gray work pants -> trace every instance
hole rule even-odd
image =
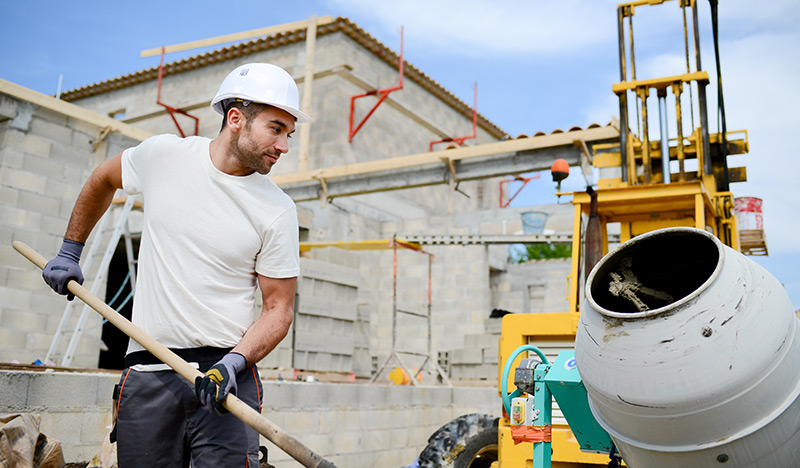
[[[138,371],[128,368],[123,371],[120,381],[116,433],[119,468],[145,467],[149,468],[164,467],[198,468],[227,467],[258,468],[259,436],[257,432],[230,413],[221,416],[202,407],[196,397],[194,385],[173,371],[169,370],[151,371]],[[256,367],[249,367],[237,375],[237,397],[253,408],[260,412],[263,396],[263,389]]]

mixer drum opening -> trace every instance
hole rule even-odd
[[[720,253],[716,243],[701,232],[685,231],[673,231],[669,236],[651,236],[641,239],[634,239],[597,266],[590,281],[590,295],[597,305],[610,312],[621,313],[640,313],[665,307],[689,295],[700,288],[713,274],[720,262]]]

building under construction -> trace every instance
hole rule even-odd
[[[700,130],[665,147],[647,139],[646,103],[650,90],[675,92],[680,120],[680,85],[704,89],[710,78],[700,70],[648,84],[624,76],[614,89],[621,101],[631,94],[643,111],[644,141],[631,134],[628,114],[589,126],[512,136],[477,112],[477,104],[463,102],[404,59],[402,41],[394,51],[345,18],[313,17],[308,20],[247,33],[143,52],[162,56],[160,66],[67,91],[58,100],[0,79],[0,230],[5,241],[0,246],[0,363],[0,413],[40,413],[42,433],[60,441],[67,462],[87,462],[99,451],[112,425],[112,389],[119,377],[128,337],[79,301],[67,303],[43,284],[40,272],[11,248],[13,240],[27,243],[49,259],[58,249],[77,195],[94,166],[157,133],[216,137],[221,121],[208,104],[226,73],[245,62],[268,62],[286,69],[299,84],[303,111],[315,117],[312,124],[299,124],[290,151],[270,176],[297,203],[302,261],[292,327],[286,339],[259,364],[266,392],[264,415],[337,466],[405,466],[415,461],[436,429],[471,412],[501,418],[503,410],[498,394],[499,367],[509,355],[499,347],[502,317],[539,313],[541,326],[521,341],[534,342],[553,358],[574,339],[582,290],[592,266],[580,257],[591,250],[582,238],[599,215],[602,220],[601,257],[619,243],[659,227],[688,226],[709,230],[731,247],[750,255],[767,254],[762,226],[737,230],[728,184],[747,178],[742,169],[727,168],[726,155],[747,152],[748,141]],[[85,256],[86,288],[124,316],[130,316],[144,203],[119,195],[90,238]],[[539,170],[548,173],[558,159],[589,174],[599,167],[598,193],[576,194],[572,202],[510,209],[509,180],[524,182]],[[515,263],[509,261],[509,245],[568,244],[573,257]],[[216,42],[237,44],[172,62],[169,53]],[[293,458],[264,438],[271,464],[277,467],[298,466]],[[709,156],[695,174],[684,169],[683,160]],[[666,202],[678,208],[654,221],[653,214]],[[620,7],[621,35],[634,7]],[[559,459],[567,467],[600,459]],[[680,163],[680,171],[669,176],[670,158]],[[565,310],[571,313],[562,330],[558,326]]]

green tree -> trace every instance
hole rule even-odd
[[[513,246],[510,250],[509,263],[523,263],[532,260],[560,258],[569,258],[572,254],[572,244],[520,244]]]

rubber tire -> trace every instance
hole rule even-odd
[[[458,417],[439,428],[428,440],[428,444],[420,454],[418,461],[420,468],[488,468],[497,457],[498,431],[498,422],[499,418],[485,414],[476,413]],[[479,452],[483,457],[479,460],[473,460]]]

